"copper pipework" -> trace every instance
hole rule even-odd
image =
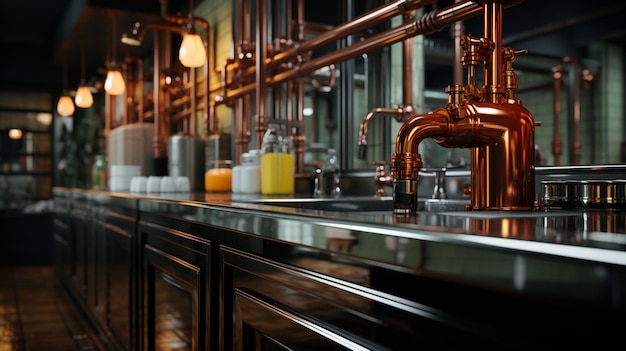
[[[560,165],[560,157],[562,154],[562,140],[560,134],[560,125],[561,103],[560,93],[561,89],[562,80],[563,72],[563,68],[560,64],[552,67],[552,73],[554,84],[553,127],[553,132],[552,151],[554,159],[554,165]]]
[[[464,50],[462,62],[467,71],[468,86],[453,85],[445,89],[449,96],[447,105],[429,113],[416,115],[408,119],[399,130],[396,141],[396,151],[392,158],[390,167],[394,178],[394,212],[400,214],[413,214],[417,209],[418,190],[417,185],[419,171],[423,166],[418,150],[419,143],[426,138],[433,138],[440,146],[471,148],[471,210],[528,210],[534,207],[534,131],[535,123],[531,115],[513,95],[517,87],[512,65],[517,52],[510,48],[501,48],[501,11],[503,4],[499,1],[484,1],[485,38],[479,38],[467,35],[460,39]],[[483,88],[475,87],[475,67],[483,64]]]
[[[266,86],[271,86],[299,77],[305,76],[323,67],[353,58],[368,52],[373,51],[421,34],[430,34],[438,31],[455,22],[471,18],[481,13],[481,7],[470,0],[465,0],[455,4],[430,12],[415,20],[377,34],[337,51],[329,53],[302,63],[298,66],[291,69],[266,78]],[[228,90],[228,94],[224,97],[224,101],[236,99],[245,95],[254,93],[256,86],[256,82]],[[299,46],[301,51],[304,44],[313,39],[309,39]],[[274,57],[280,56],[278,52]],[[314,40],[319,40],[320,35]]]
[[[209,113],[209,81],[208,77],[210,72],[209,65],[209,57],[208,46],[210,33],[209,32],[210,27],[208,22],[204,19],[192,16],[186,17],[169,15],[167,12],[168,6],[168,0],[160,0],[160,6],[161,16],[168,22],[180,25],[186,24],[190,25],[199,24],[203,29],[203,40],[205,47],[207,60],[204,65],[204,74],[206,78],[204,83],[206,94],[203,114],[205,122],[203,123],[206,129],[205,131],[205,135],[211,135],[217,133],[217,121],[212,114]],[[193,135],[197,135],[196,119],[195,108],[192,108],[192,114],[189,119],[189,127],[190,131]],[[195,69],[190,69],[192,72],[191,76],[194,86],[192,89],[193,98],[195,99]],[[190,9],[194,9],[192,5]]]
[[[372,109],[365,117],[362,121],[360,125],[358,141],[358,159],[366,159],[368,127],[371,120],[376,116],[384,116],[393,117],[396,121],[400,122],[404,121],[407,117],[411,116],[415,111],[414,107],[411,105],[409,106],[402,106],[395,108],[380,108],[380,107]]]
[[[393,186],[394,179],[391,175],[385,168],[385,161],[377,161],[372,163],[372,164],[376,166],[375,170],[374,181],[377,187],[375,194],[376,197],[381,197],[386,195],[384,187],[387,186]]]
[[[387,108],[374,108],[367,114],[360,125],[358,143],[358,159],[366,159],[368,127],[371,120],[374,116],[392,116],[397,122],[402,122],[415,112],[412,96],[413,85],[412,84],[413,78],[411,65],[413,60],[413,37],[403,40],[402,70],[403,92],[402,90],[403,105],[393,109]],[[405,20],[413,20],[413,10],[404,16]]]

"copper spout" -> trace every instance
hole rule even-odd
[[[418,174],[423,165],[418,150],[419,143],[426,138],[432,138],[442,146],[471,148],[471,210],[531,210],[534,203],[534,122],[531,115],[514,96],[517,86],[512,66],[515,55],[523,52],[501,47],[501,18],[502,1],[486,0],[484,4],[484,38],[465,36],[460,39],[464,50],[462,63],[468,69],[467,86],[457,85],[449,86],[447,90],[449,97],[447,105],[430,113],[417,115],[408,119],[399,130],[396,141],[396,152],[392,157],[391,168],[394,179],[394,212],[400,214],[412,214],[417,210]],[[483,64],[483,88],[475,87],[476,77],[475,67]]]
[[[359,147],[358,152],[358,159],[365,159],[367,151],[367,140],[368,126],[373,117],[378,116],[392,117],[399,122],[401,122],[413,113],[415,112],[413,106],[405,106],[407,107],[389,108],[375,108],[370,111],[365,117],[361,123],[359,131],[359,135],[358,144]]]

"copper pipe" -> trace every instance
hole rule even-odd
[[[402,100],[404,109],[409,113],[413,113],[415,109],[413,105],[413,69],[412,65],[413,61],[413,51],[414,41],[413,36],[404,40],[402,48],[403,49],[402,62],[403,91]],[[415,11],[410,11],[404,15],[404,19],[411,21],[415,19]]]
[[[415,112],[413,106],[410,106],[410,109],[406,109],[404,105],[396,108],[382,108],[378,107],[373,109],[365,116],[360,125],[359,131],[358,146],[358,159],[366,159],[367,153],[367,142],[368,126],[372,119],[376,116],[386,116],[391,117],[400,122],[401,122],[409,116]]]
[[[580,72],[580,65],[578,61],[574,60],[572,64],[573,84],[573,107],[572,115],[573,123],[573,138],[571,148],[571,154],[572,164],[576,165],[580,164],[581,153],[580,132],[580,89],[581,85]]]
[[[303,63],[294,69],[266,78],[266,82],[269,86],[301,76],[305,76],[320,68],[356,57],[362,54],[379,49],[417,35],[435,33],[453,22],[465,20],[481,13],[481,8],[470,0],[466,0],[442,9],[432,11],[413,22],[396,27],[363,40],[341,50],[335,51]],[[256,83],[252,83],[228,91],[228,95],[224,97],[225,101],[238,98],[254,92],[256,88]]]
[[[302,173],[304,169],[305,135],[304,134],[304,106],[305,86],[304,77],[296,79],[296,119],[294,140],[294,144],[296,163],[296,173]],[[298,43],[302,43],[304,40],[304,0],[297,0],[297,18],[296,22],[297,26],[296,31],[296,39]],[[289,7],[288,13],[291,13],[291,7]],[[290,24],[287,28],[291,28]]]
[[[497,1],[485,1],[483,12],[484,18],[484,37],[489,42],[493,43],[494,46],[491,52],[491,57],[485,67],[484,76],[485,88],[488,100],[494,103],[498,103],[504,94],[502,84],[502,71],[501,66],[502,44],[502,35],[501,31],[502,25],[502,4]]]
[[[554,84],[554,105],[553,112],[554,110],[553,121],[553,130],[552,151],[554,159],[554,165],[560,165],[560,157],[562,154],[562,140],[560,134],[560,125],[561,103],[561,99],[560,95],[562,80],[563,72],[563,68],[560,64],[552,67],[552,73]]]
[[[153,38],[154,43],[153,56],[153,107],[153,138],[154,158],[163,158],[168,154],[164,148],[164,144],[161,140],[160,136],[161,130],[161,122],[163,114],[162,111],[162,102],[161,104],[162,95],[159,88],[160,82],[161,59],[160,55],[161,49],[161,37],[160,32],[155,32]]]
[[[359,32],[404,12],[426,6],[434,2],[434,0],[396,0],[373,10],[351,20],[313,38],[303,42],[298,46],[290,50],[275,55],[271,61],[270,66],[276,66],[289,61],[305,54],[311,51],[325,46],[345,37]]]
[[[267,98],[267,86],[266,82],[267,70],[267,66],[265,65],[267,40],[267,0],[256,0],[257,17],[256,20],[256,45],[255,49],[256,87],[256,102],[255,118],[256,148],[260,150],[261,148],[263,136],[266,130]]]
[[[463,84],[463,68],[461,64],[462,49],[461,46],[461,37],[464,33],[464,26],[462,21],[456,21],[451,28],[453,40],[454,49],[453,66],[453,85],[459,85]],[[457,0],[455,2],[459,4],[460,0]]]
[[[374,108],[364,118],[360,126],[358,144],[358,159],[366,159],[367,138],[368,126],[371,120],[375,116],[388,116],[393,117],[396,121],[401,122],[415,112],[412,96],[413,92],[413,77],[412,73],[413,51],[413,37],[403,40],[402,71],[403,92],[402,90],[403,101],[402,105],[395,109],[387,108]],[[404,18],[410,20],[414,19],[413,12],[405,14]]]

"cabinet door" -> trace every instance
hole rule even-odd
[[[135,268],[133,251],[135,246],[133,244],[135,237],[135,222],[133,217],[107,210],[103,216],[105,222],[104,226],[102,262],[102,272],[99,276],[98,284],[100,288],[99,305],[103,306],[105,312],[100,315],[100,323],[106,325],[108,331],[119,348],[126,350],[133,348],[131,342],[136,330],[134,329],[136,316],[133,312],[137,303],[134,273]]]
[[[140,232],[145,241],[143,252],[144,258],[143,323],[144,333],[143,350],[207,350],[207,275],[209,243],[180,232],[149,224],[140,224]]]
[[[349,288],[336,281],[325,280],[322,275],[301,270],[284,264],[228,247],[221,247],[221,255],[223,259],[223,292],[221,299],[224,335],[222,349],[245,350],[385,350],[384,341],[376,341],[370,334],[375,331],[375,324],[384,322],[373,315],[372,307],[375,303],[362,291],[349,291]]]
[[[55,200],[55,210],[52,227],[53,243],[53,259],[57,275],[64,284],[68,285],[71,280],[72,274],[70,241],[71,239],[71,218],[69,214],[69,207],[68,203],[65,199]]]
[[[70,248],[72,279],[72,291],[80,298],[82,303],[85,303],[86,298],[87,280],[87,247],[89,231],[89,213],[86,203],[76,203],[71,212],[72,213],[71,220],[72,225],[71,229]]]
[[[267,300],[262,297],[256,296],[252,292],[235,288],[235,297],[234,301],[235,313],[234,350],[262,350],[266,351],[277,350],[309,350],[313,351],[322,350],[359,350],[384,349],[380,347],[367,347],[337,333],[320,322],[280,305],[275,301]]]

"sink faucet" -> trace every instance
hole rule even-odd
[[[514,96],[517,86],[516,76],[512,66],[515,56],[526,52],[502,46],[501,21],[503,4],[508,1],[496,0],[483,0],[485,37],[481,38],[465,34],[461,39],[463,54],[461,61],[467,73],[467,85],[452,85],[447,87],[448,101],[445,107],[436,109],[428,113],[415,115],[404,122],[397,135],[395,153],[392,157],[390,166],[394,182],[394,214],[411,214],[417,211],[418,175],[423,164],[417,148],[424,138],[433,138],[435,142],[444,147],[462,147],[471,149],[471,200],[469,208],[473,210],[531,210],[534,204],[534,131],[535,123],[530,113]],[[476,87],[476,68],[483,64],[483,88]]]
[[[376,197],[381,197],[386,195],[384,187],[386,185],[393,186],[393,178],[389,172],[385,168],[385,161],[376,161],[371,163],[376,166],[374,180],[377,187],[375,194]]]

